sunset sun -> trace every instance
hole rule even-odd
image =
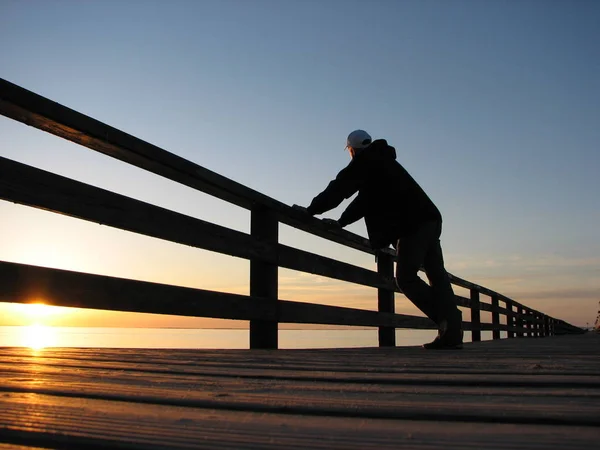
[[[57,336],[54,327],[37,324],[27,326],[22,328],[22,332],[21,341],[23,346],[28,347],[34,350],[39,350],[47,347],[51,347],[56,345]]]

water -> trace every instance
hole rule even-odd
[[[38,325],[20,327],[14,326],[0,327],[0,347],[28,347],[38,349],[48,347],[128,348],[168,348],[191,349],[195,348],[218,349],[249,349],[249,332],[245,329],[202,329],[158,328],[94,328],[72,327],[55,327]],[[359,330],[351,329],[341,330],[279,330],[279,348],[327,348],[378,347],[377,329]],[[433,330],[397,330],[396,334],[397,346],[415,346],[432,340],[437,332]],[[491,333],[482,332],[482,340],[491,339]],[[465,341],[470,341],[470,333],[465,333]]]

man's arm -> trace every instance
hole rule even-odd
[[[336,178],[330,182],[326,189],[314,198],[311,203],[307,208],[308,213],[312,215],[321,214],[338,206],[343,200],[352,196],[359,189],[359,180],[356,175],[357,169],[356,165],[351,162],[347,167],[340,171]]]
[[[348,206],[341,215],[337,222],[342,228],[357,221],[364,217],[365,213],[365,206],[364,202],[363,197],[359,194]]]

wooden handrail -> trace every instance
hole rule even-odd
[[[367,253],[374,253],[367,239],[344,230],[333,230],[317,219],[309,218],[285,204],[147,142],[7,81],[0,78],[0,112],[5,116],[107,155],[244,208],[251,209],[257,204],[275,212],[280,222],[312,234]]]
[[[281,244],[264,241],[253,236],[118,194],[1,157],[0,158],[0,198],[9,201],[39,208],[145,235],[242,258],[258,260],[287,268],[374,287],[393,288],[393,280],[384,280],[375,272],[363,268]]]
[[[379,327],[379,341],[382,346],[395,346],[395,329],[400,327],[427,329],[435,328],[430,319],[394,314],[394,293],[399,291],[393,279],[394,254],[391,248],[379,253],[377,272],[280,244],[277,235],[278,224],[283,223],[312,234],[370,254],[374,253],[367,239],[344,230],[332,229],[319,220],[309,217],[278,201],[176,155],[0,78],[0,114],[79,144],[198,190],[251,211],[251,235],[181,214],[0,157],[0,199],[48,210],[142,234],[250,260],[250,297],[71,272],[0,262],[0,278],[4,290],[0,295],[0,301],[27,301],[27,287],[36,286],[35,280],[46,280],[44,293],[52,304],[104,309],[250,320],[250,342],[252,348],[276,348],[278,322],[368,326]],[[523,305],[501,294],[451,274],[451,283],[470,290],[470,298],[456,296],[457,305],[471,309],[471,322],[463,322],[464,330],[471,330],[473,342],[481,339],[481,331],[492,331],[493,339],[499,339],[501,330],[507,337],[522,336],[534,337],[583,331],[578,328]],[[325,276],[378,289],[378,312],[356,309],[285,301],[278,298],[277,273],[279,267]],[[165,304],[153,292],[168,293],[176,302]],[[492,323],[481,323],[480,311],[492,312]],[[130,297],[114,295],[116,285]],[[481,295],[490,297],[490,304],[482,300]],[[151,301],[141,302],[135,300],[144,297]]]

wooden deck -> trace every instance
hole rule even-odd
[[[318,350],[210,350],[30,349],[0,348],[0,450],[23,448],[77,449],[81,448],[174,449],[201,448],[338,449],[393,448],[435,449],[547,449],[591,449],[600,446],[600,335],[589,334],[468,343],[462,351],[428,351],[415,347]]]

